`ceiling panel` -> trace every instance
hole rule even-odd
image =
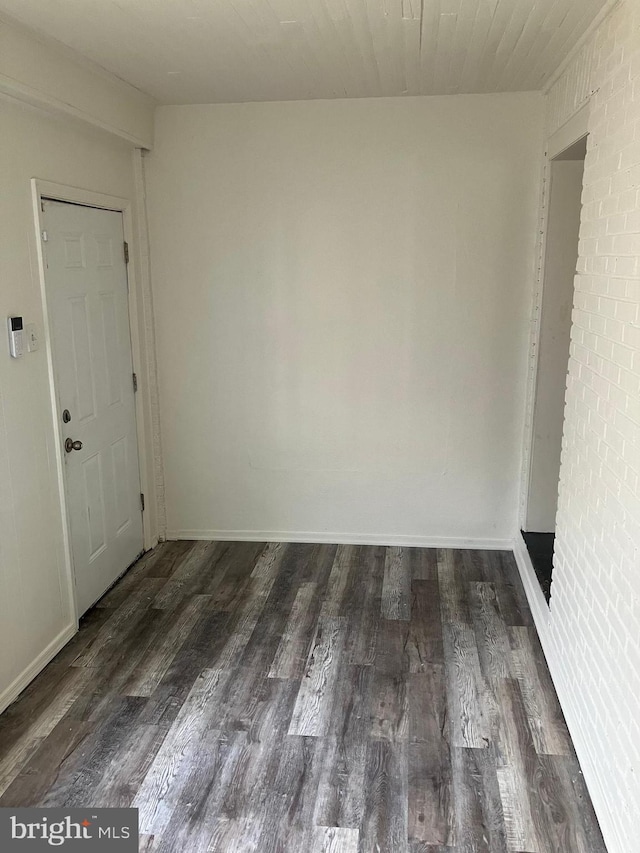
[[[475,93],[540,89],[605,5],[608,0],[0,0],[0,12],[51,38],[56,39],[165,104],[227,102],[396,95]]]

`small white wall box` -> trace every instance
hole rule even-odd
[[[10,348],[10,353],[13,358],[20,358],[23,354],[24,339],[23,324],[23,318],[19,316],[8,317],[9,342]]]

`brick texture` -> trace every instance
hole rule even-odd
[[[551,604],[549,661],[592,792],[610,853],[630,853],[640,846],[640,553],[640,0],[627,0],[615,8],[548,93],[547,129],[550,135],[589,100],[590,106],[588,151],[585,166],[582,216],[560,484],[556,562]]]

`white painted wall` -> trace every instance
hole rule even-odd
[[[640,526],[640,0],[623,0],[568,66],[548,95],[547,134],[557,134],[576,111],[589,102],[589,146],[585,163],[583,200],[561,471],[555,565],[550,612],[539,611],[536,623],[601,826],[609,853],[637,851],[640,816]]]
[[[131,138],[139,138],[150,144],[153,101],[47,45],[43,45],[3,22],[0,26],[0,242],[0,518],[0,711],[5,707],[76,630],[63,544],[63,533],[53,440],[51,403],[30,179],[36,178],[132,199],[136,239],[142,234],[144,224],[135,190],[141,187]],[[41,338],[40,349],[16,361],[9,358],[5,317],[14,314],[22,315],[26,323],[36,322]],[[140,356],[144,419],[151,424],[149,383],[153,368],[143,351]],[[150,305],[141,302],[137,319],[141,342],[150,337]],[[153,482],[155,442],[150,441],[145,459],[149,482]],[[132,248],[132,259],[140,272],[143,265],[138,238]],[[152,528],[157,524],[152,495],[147,508]]]
[[[560,161],[552,163],[545,261],[545,272],[540,327],[539,354],[527,520],[527,530],[539,532],[554,532],[557,509],[566,384],[567,379],[575,277],[577,260],[584,161]]]
[[[534,264],[542,126],[541,95],[528,94],[176,107],[158,108],[155,150],[146,158],[154,299],[156,314],[169,537],[265,537],[394,541],[510,540],[516,525],[530,290]]]

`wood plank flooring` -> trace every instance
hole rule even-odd
[[[0,718],[0,806],[133,806],[139,809],[142,851],[227,853],[456,853],[604,853],[605,849],[510,553],[295,544],[172,542],[151,551],[83,618],[80,632]]]

